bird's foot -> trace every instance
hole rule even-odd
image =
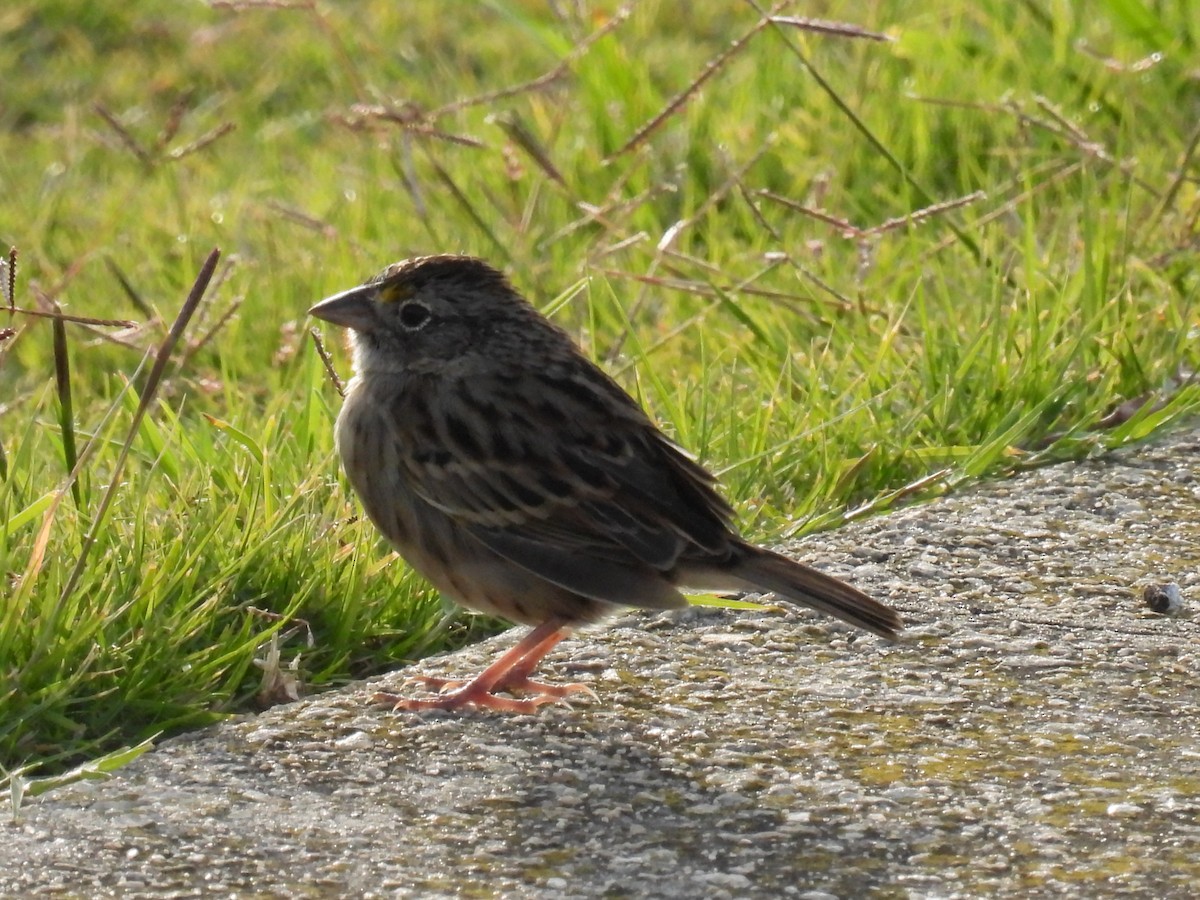
[[[595,698],[595,693],[585,684],[550,685],[532,680],[530,676],[539,661],[566,633],[565,625],[556,620],[549,620],[531,631],[514,647],[505,653],[476,678],[468,682],[448,680],[430,676],[417,676],[414,680],[440,694],[429,698],[409,698],[386,692],[375,694],[374,702],[390,705],[393,710],[454,710],[464,708],[487,709],[516,714],[531,714],[542,705],[555,702],[567,703],[567,698],[576,693],[586,693]],[[503,696],[499,694],[515,694],[519,697]]]
[[[532,714],[542,705],[558,702],[567,703],[567,698],[574,694],[585,693],[596,699],[596,695],[588,685],[578,683],[551,685],[535,681],[526,677],[507,679],[495,685],[481,684],[478,680],[467,682],[444,679],[428,676],[421,676],[411,679],[438,693],[438,697],[414,698],[382,691],[373,696],[373,702],[388,705],[394,710],[424,711],[429,710],[484,709],[513,714]],[[515,694],[519,697],[500,696],[501,693]]]

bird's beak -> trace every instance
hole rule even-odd
[[[376,286],[359,286],[324,299],[309,309],[308,314],[332,323],[359,331],[368,331],[377,323],[375,297],[377,293]]]

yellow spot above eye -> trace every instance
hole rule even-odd
[[[395,303],[412,297],[412,290],[408,286],[395,283],[382,286],[378,293],[378,302],[386,304]]]

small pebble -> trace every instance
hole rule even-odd
[[[1148,584],[1144,589],[1142,595],[1146,606],[1156,613],[1164,615],[1177,615],[1183,609],[1183,598],[1180,586],[1176,582]]]
[[[1109,804],[1106,811],[1107,815],[1111,817],[1128,818],[1141,814],[1143,811],[1142,807],[1131,803],[1118,803]]]

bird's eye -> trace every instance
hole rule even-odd
[[[404,328],[411,330],[418,330],[427,323],[431,316],[431,312],[427,306],[419,302],[411,301],[404,304],[399,311],[399,321]]]

